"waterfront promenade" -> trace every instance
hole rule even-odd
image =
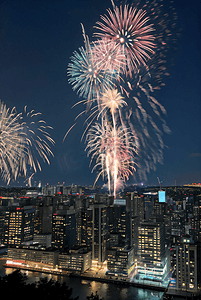
[[[115,278],[110,276],[104,275],[100,272],[93,272],[90,270],[84,273],[79,272],[75,272],[59,269],[52,269],[47,267],[43,267],[42,264],[40,266],[36,267],[25,265],[24,265],[20,263],[17,264],[16,262],[11,263],[10,261],[8,264],[6,259],[1,259],[0,262],[5,268],[12,268],[36,272],[49,274],[56,275],[72,277],[78,277],[86,280],[93,281],[97,281],[103,283],[112,283],[118,285],[127,286],[131,286],[144,289],[148,289],[163,292],[166,290],[166,287],[161,286],[151,285],[150,283],[146,283],[148,284],[131,281],[130,282],[130,278]]]

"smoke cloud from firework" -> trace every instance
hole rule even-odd
[[[118,189],[131,176],[135,175],[136,169],[140,177],[146,177],[146,173],[155,168],[156,163],[162,163],[164,143],[162,137],[164,131],[169,133],[170,131],[163,116],[166,112],[164,107],[152,94],[163,86],[162,77],[167,74],[165,54],[172,36],[170,29],[176,25],[176,14],[171,6],[175,22],[169,22],[167,13],[162,14],[161,5],[154,0],[143,5],[140,1],[135,4],[116,6],[112,1],[113,9],[107,9],[107,13],[101,16],[101,21],[96,22],[94,35],[98,40],[90,42],[82,26],[85,47],[81,47],[78,52],[74,52],[68,67],[69,81],[82,99],[74,105],[81,103],[86,107],[76,118],[85,113],[89,114],[85,122],[87,126],[82,136],[86,135],[86,149],[91,157],[92,173],[95,169],[98,173],[95,182],[101,177],[107,180],[108,192],[116,197]],[[75,125],[75,123],[68,131],[65,137]]]

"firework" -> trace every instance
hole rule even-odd
[[[125,56],[119,49],[116,45],[116,41],[108,41],[108,39],[104,38],[98,40],[93,43],[94,47],[93,48],[93,54],[94,60],[96,63],[97,67],[105,72],[110,72],[110,73],[115,75],[116,76],[116,80],[120,80],[120,75],[125,67],[126,62],[125,61]]]
[[[101,105],[100,103],[101,111],[100,111],[103,115],[104,111],[110,110],[110,111],[114,122],[114,116],[116,111],[117,111],[125,105],[126,107],[127,105],[128,104],[124,101],[122,96],[121,93],[119,93],[117,89],[108,89],[104,91],[101,96]]]
[[[31,170],[35,172],[39,169],[41,172],[41,165],[40,161],[41,159],[50,165],[49,156],[54,156],[51,150],[51,145],[54,145],[54,141],[51,137],[48,131],[50,129],[54,129],[50,126],[46,125],[46,122],[40,118],[42,114],[33,110],[27,112],[27,106],[25,106],[23,111],[20,115],[20,121],[22,129],[24,134],[26,147],[26,151],[24,151],[20,159],[19,169],[18,172],[26,176],[27,172],[27,167],[29,166]]]
[[[120,181],[124,181],[128,179],[135,169],[136,142],[135,143],[136,138],[131,130],[123,126],[115,128],[111,125],[105,120],[103,125],[97,123],[90,128],[86,136],[88,156],[91,156],[91,165],[94,160],[96,161],[92,171],[92,173],[95,169],[100,170],[97,177],[95,183],[100,176],[107,177],[109,193],[113,190],[114,197],[116,197],[117,186]]]
[[[163,163],[163,157],[162,153],[165,146],[163,140],[163,133],[170,133],[170,129],[168,127],[165,120],[166,111],[164,107],[153,95],[155,88],[158,87],[157,82],[154,78],[155,74],[152,76],[145,66],[132,76],[132,78],[128,78],[127,82],[121,84],[120,88],[123,95],[128,105],[132,106],[132,122],[130,119],[129,126],[131,127],[133,126],[138,137],[138,141],[140,150],[136,159],[138,163],[138,173],[141,180],[146,178],[146,173],[151,171],[151,169],[155,170],[156,163]],[[157,79],[159,77],[156,75]]]
[[[25,135],[22,131],[22,126],[19,122],[20,114],[17,114],[14,107],[11,111],[5,107],[7,106],[0,101],[0,164],[1,176],[3,180],[9,183],[13,176],[16,180],[17,175],[16,171],[20,158],[23,154],[25,150],[26,143],[25,142]]]
[[[172,23],[168,14],[162,12],[164,7],[163,0],[158,3],[154,1],[145,1],[143,6],[141,1],[136,1],[135,5],[115,6],[112,0],[113,9],[108,9],[106,14],[101,17],[102,21],[97,22],[95,27],[97,40],[91,43],[82,26],[85,47],[81,47],[78,52],[75,51],[68,68],[69,81],[73,87],[83,99],[76,104],[82,103],[88,107],[75,118],[81,117],[85,112],[89,114],[85,121],[87,125],[82,137],[86,134],[87,150],[91,160],[90,164],[94,164],[92,172],[96,169],[98,173],[96,181],[101,177],[107,178],[109,193],[113,194],[115,199],[118,187],[134,173],[136,165],[140,177],[155,168],[157,162],[163,163],[163,131],[170,132],[163,116],[166,112],[164,106],[153,96],[153,92],[164,85],[163,80],[164,75],[169,75],[166,69],[167,62],[166,52],[171,42],[174,38],[170,30],[175,27],[177,17],[172,7],[169,8],[173,17]],[[74,127],[75,123],[66,134]]]
[[[113,75],[110,71],[102,68],[99,60],[97,60],[97,53],[95,57],[93,52],[94,45],[90,43],[88,38],[83,31],[84,39],[85,43],[85,47],[80,47],[78,52],[74,50],[74,54],[71,58],[71,62],[68,66],[67,73],[69,77],[69,81],[72,85],[73,90],[77,90],[78,95],[87,99],[87,103],[90,105],[94,99],[98,101],[100,93],[105,89],[111,87],[115,83],[113,83],[117,76],[114,72]]]
[[[124,7],[120,6],[120,8],[114,5],[113,12],[111,9],[107,9],[108,15],[101,16],[102,22],[97,22],[95,28],[100,31],[93,34],[97,37],[102,38],[107,38],[109,41],[117,43],[115,48],[125,57],[124,73],[132,76],[132,72],[137,70],[140,65],[145,65],[147,60],[151,58],[150,55],[154,53],[155,44],[154,42],[155,38],[153,33],[154,29],[147,14],[145,10],[140,9],[140,10],[132,6],[125,5]]]

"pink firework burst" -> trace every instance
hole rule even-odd
[[[126,62],[125,61],[125,55],[123,55],[122,51],[117,46],[115,41],[111,41],[106,38],[104,38],[98,40],[94,42],[93,52],[94,60],[99,68],[101,70],[105,71],[109,71],[117,78],[115,79],[119,79],[120,74],[123,70],[125,66]]]
[[[147,60],[151,59],[150,55],[154,54],[155,42],[154,44],[155,37],[153,34],[154,29],[147,14],[145,10],[139,9],[132,6],[125,5],[124,7],[120,6],[120,9],[116,6],[113,11],[111,9],[107,9],[108,15],[101,16],[102,22],[97,22],[95,28],[101,31],[94,34],[97,37],[101,38],[108,39],[108,41],[115,42],[117,51],[124,55],[126,64],[124,64],[123,69],[124,73],[132,76],[132,72],[136,70],[139,65],[145,65]]]

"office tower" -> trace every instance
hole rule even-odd
[[[83,214],[85,211],[85,205],[84,207],[85,202],[83,202],[83,199],[78,196],[74,196],[75,200],[74,202],[74,206],[77,212],[76,215],[76,243],[77,245],[81,245],[82,243],[82,226],[83,218],[85,221],[85,216],[84,218]]]
[[[41,203],[36,207],[35,218],[35,223],[34,234],[43,234],[52,233],[52,223],[53,207],[52,205],[48,205],[45,203]]]
[[[140,221],[141,223],[145,218],[145,201],[143,195],[139,195],[138,193],[131,193],[130,198],[130,206],[131,218],[130,222],[131,232],[130,241],[130,245],[134,247],[134,253],[135,257],[137,255],[138,247],[138,229],[140,225]]]
[[[167,203],[157,201],[159,200],[157,199],[155,199],[154,202],[151,214],[150,215],[149,220],[156,219],[158,220],[156,221],[163,222],[164,220],[164,216],[166,215],[167,211]]]
[[[157,262],[162,260],[165,256],[165,231],[164,224],[153,222],[146,222],[146,221],[140,223],[139,232],[139,255],[140,257],[144,262],[156,264]]]
[[[35,208],[31,206],[25,206],[17,207],[13,206],[11,207],[10,208],[9,216],[8,229],[8,244],[11,245],[19,245],[23,243],[33,239],[34,230],[34,226]]]
[[[129,245],[130,243],[131,220],[130,217],[130,211],[127,211],[126,206],[127,205],[118,205],[114,204],[107,207],[108,227],[108,232],[111,233],[117,233],[119,237],[119,245]]]
[[[128,246],[124,247],[113,247],[107,250],[107,269],[108,269],[107,273],[109,274],[113,274],[113,275],[117,274],[121,276],[129,276],[131,272],[134,268],[134,250],[132,247]]]
[[[178,290],[182,290],[196,292],[198,291],[200,287],[201,271],[201,250],[200,243],[193,244],[193,239],[189,236],[186,236],[182,237],[180,245],[176,246],[176,285]]]
[[[91,248],[92,246],[92,220],[93,210],[90,208],[83,208],[81,214],[81,244],[85,245]]]
[[[59,210],[53,214],[52,225],[52,244],[53,248],[57,248],[64,251],[67,246],[70,249],[75,244],[76,240],[76,211],[74,210]]]
[[[168,209],[168,204],[163,202],[159,202],[158,199],[154,199],[153,207],[149,218],[150,221],[163,222],[165,226],[165,243],[170,246],[171,225],[171,215],[169,210]]]
[[[0,207],[0,245],[3,244],[7,245],[8,243],[8,237],[9,221],[10,211],[9,207],[2,206],[4,207]]]
[[[189,232],[190,234],[193,238],[195,242],[200,241],[201,243],[200,237],[201,239],[201,207],[197,204],[199,203],[195,203],[195,205],[193,205],[193,213],[189,216],[190,224]]]
[[[98,261],[98,263],[104,262],[106,257],[106,236],[107,232],[106,221],[106,206],[103,204],[97,204],[99,203],[92,205],[91,207],[93,211],[92,218],[92,260],[94,260]]]
[[[168,255],[167,255],[169,251],[165,251],[165,229],[163,223],[153,222],[149,222],[145,221],[140,223],[139,231],[138,254],[138,277],[142,280],[146,279],[147,280],[156,280],[161,283],[168,274],[170,270],[170,259]]]
[[[181,210],[181,211],[176,210],[178,211],[172,211],[171,214],[170,218],[171,234],[173,236],[180,236],[185,233],[185,211]]]

